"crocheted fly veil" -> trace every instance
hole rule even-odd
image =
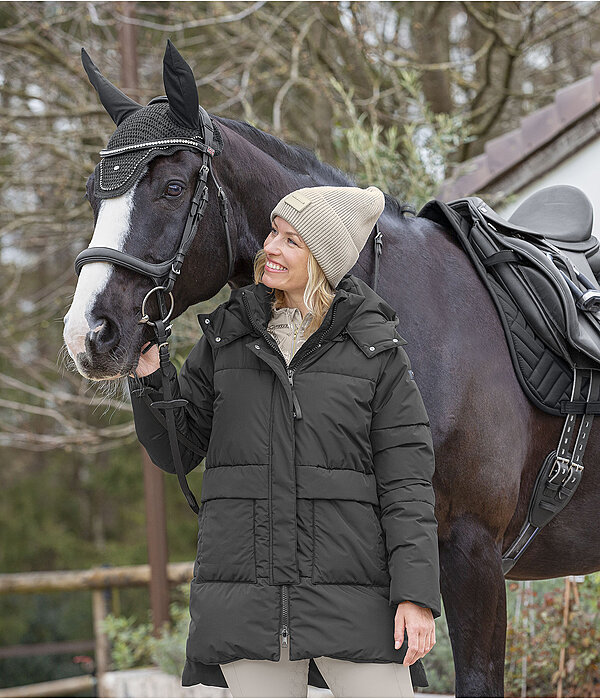
[[[122,195],[134,185],[145,171],[147,165],[154,157],[170,155],[179,150],[204,150],[208,146],[217,156],[221,153],[223,146],[222,136],[213,118],[202,120],[195,80],[190,67],[169,40],[163,60],[163,78],[166,96],[155,98],[144,107],[128,97],[105,78],[92,61],[86,51],[82,48],[82,62],[91,83],[96,90],[104,107],[117,126],[105,149],[100,151],[101,159],[95,170],[94,193],[97,198],[110,198]],[[212,134],[204,132],[211,130]]]

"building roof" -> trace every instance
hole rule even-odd
[[[543,174],[600,134],[600,60],[592,65],[590,75],[558,90],[552,103],[522,118],[519,127],[486,142],[483,153],[456,166],[453,175],[442,183],[437,198],[446,201],[477,194],[493,199],[494,195],[504,197],[520,189]],[[576,126],[578,130],[574,138],[565,138]]]

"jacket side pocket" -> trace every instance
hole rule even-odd
[[[214,498],[203,502],[200,532],[198,563],[196,581],[223,581],[256,582],[255,531],[255,498]]]

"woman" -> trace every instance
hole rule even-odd
[[[433,487],[434,457],[429,420],[397,330],[398,316],[369,286],[349,273],[385,206],[384,194],[375,187],[310,187],[287,194],[271,212],[272,229],[255,259],[255,283],[232,291],[230,299],[211,313],[197,316],[205,333],[190,353],[179,374],[169,365],[174,398],[185,397],[189,403],[175,415],[179,433],[197,444],[198,454],[180,445],[186,474],[206,455],[199,520],[199,539],[190,599],[191,619],[183,684],[228,685],[234,696],[307,697],[307,681],[324,687],[323,677],[336,697],[413,697],[412,685],[428,685],[420,659],[435,645],[435,618],[440,615],[439,571]],[[132,395],[136,431],[156,465],[173,474],[174,470],[165,429],[141,399]],[[156,352],[141,360],[130,388],[142,385],[154,401],[161,399],[161,379]]]

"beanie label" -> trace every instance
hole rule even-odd
[[[284,200],[288,205],[292,207],[299,212],[303,211],[311,202],[311,199],[301,193],[293,192],[286,196]]]

